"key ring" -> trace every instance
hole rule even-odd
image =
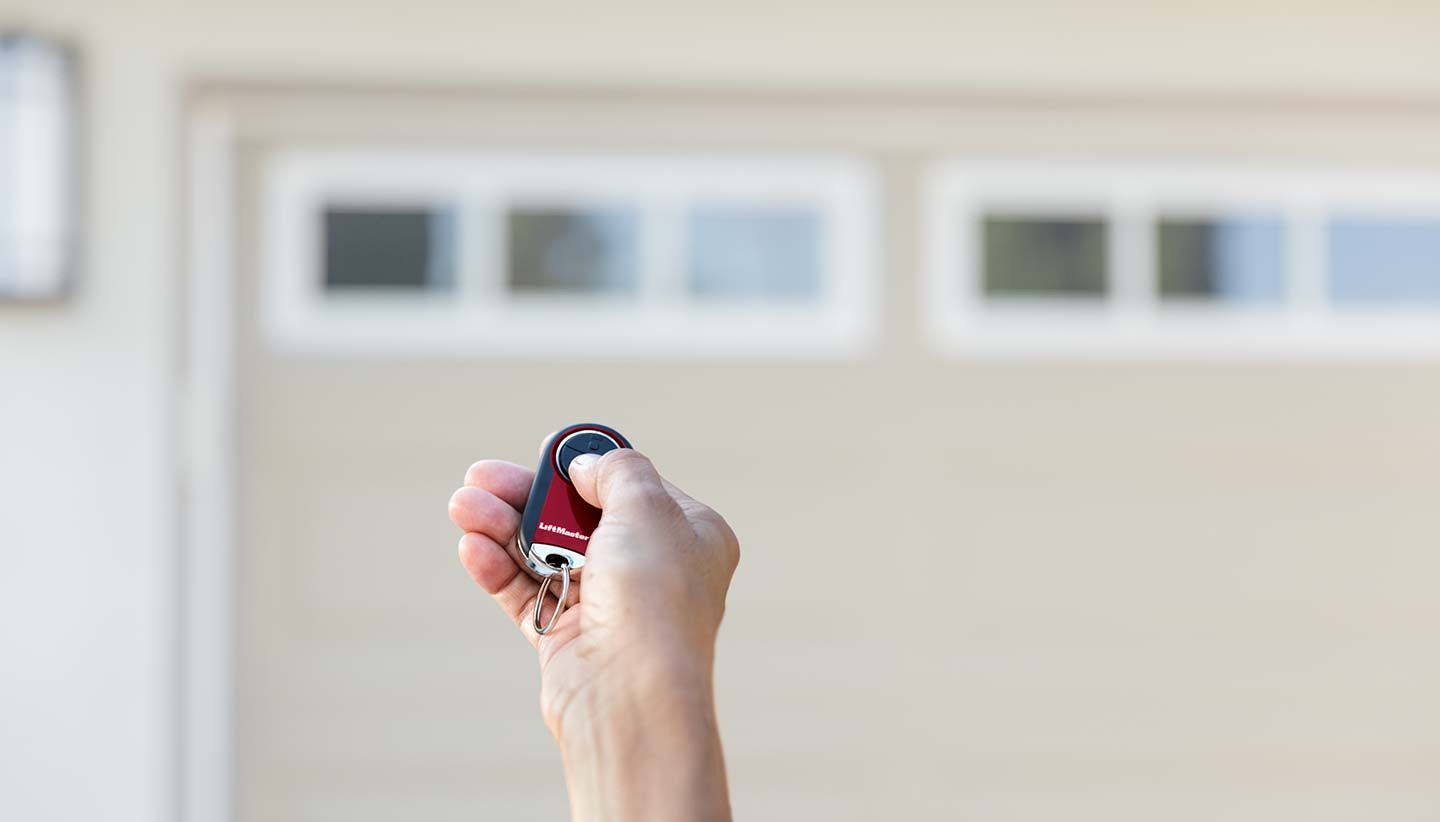
[[[548,574],[542,580],[536,597],[532,615],[532,626],[539,635],[543,636],[554,628],[565,608],[571,581],[571,573],[569,561],[561,560],[561,564],[557,565],[550,563],[562,577],[562,587],[558,596],[557,606],[548,624],[541,625],[541,613],[548,589],[552,580],[558,574]]]

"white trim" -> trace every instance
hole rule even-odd
[[[234,663],[235,646],[234,587],[236,448],[233,243],[234,207],[234,132],[230,116],[224,110],[208,109],[193,113],[188,130],[188,303],[186,307],[187,367],[182,383],[183,466],[185,481],[181,592],[181,645],[180,818],[192,822],[230,822],[235,816]]]
[[[1440,310],[1433,307],[1332,307],[1328,304],[1326,223],[1332,216],[1355,212],[1382,217],[1426,216],[1440,219],[1440,174],[1433,172],[1381,171],[1276,170],[1241,166],[1068,163],[1057,164],[1010,160],[990,162],[944,161],[931,167],[924,186],[925,259],[921,293],[928,334],[939,350],[952,355],[1103,358],[1128,357],[1432,358],[1440,356]],[[1153,226],[1157,214],[1236,216],[1273,215],[1287,228],[1284,297],[1275,305],[1163,302],[1156,295]],[[997,299],[981,295],[978,225],[984,213],[1102,215],[1109,221],[1109,291],[1105,298]]]
[[[289,148],[267,156],[262,169],[262,324],[267,340],[283,352],[307,354],[523,357],[551,355],[653,357],[724,355],[834,356],[852,354],[867,345],[878,323],[877,187],[866,165],[846,156],[779,156],[489,153]],[[690,296],[676,280],[684,245],[682,209],[701,202],[813,207],[821,220],[821,289],[817,301],[727,302]],[[320,286],[317,216],[324,203],[336,202],[455,204],[461,213],[460,292],[454,295],[324,294]],[[637,296],[510,294],[502,284],[503,233],[498,226],[505,204],[631,207],[640,218],[640,282]]]

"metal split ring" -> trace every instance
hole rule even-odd
[[[532,624],[537,634],[544,636],[554,628],[565,608],[571,581],[571,571],[569,563],[562,561],[561,565],[556,566],[552,564],[558,573],[546,575],[542,580],[536,597],[532,615]],[[562,576],[562,586],[558,596],[557,606],[548,623],[542,626],[541,621],[542,610],[550,584],[556,575]]]

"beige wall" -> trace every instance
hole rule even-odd
[[[924,355],[911,367],[948,385],[964,438],[955,440],[978,545],[1002,545],[956,571],[957,636],[982,647],[1023,608],[1006,658],[947,654],[927,664],[920,635],[880,642],[902,607],[879,612],[858,636],[895,654],[892,667],[844,653],[860,615],[847,605],[805,636],[779,631],[752,645],[782,606],[773,574],[802,568],[790,546],[805,538],[804,521],[737,487],[745,453],[701,452],[658,412],[694,412],[696,399],[668,391],[655,417],[592,409],[631,431],[690,484],[736,515],[750,546],[725,641],[727,720],[743,809],[837,802],[832,783],[913,792],[912,772],[954,771],[917,794],[914,803],[982,802],[976,813],[1084,794],[1143,811],[1178,796],[1204,815],[1206,797],[1244,796],[1248,812],[1342,809],[1390,798],[1398,815],[1425,816],[1420,777],[1434,773],[1435,714],[1404,695],[1427,681],[1417,632],[1435,620],[1420,598],[1417,544],[1434,530],[1422,495],[1435,445],[1427,427],[1434,405],[1428,369],[998,368],[939,363]],[[175,794],[176,523],[180,132],[183,89],[202,78],[472,85],[517,82],[967,90],[988,94],[1152,96],[1162,101],[1289,95],[1385,100],[1385,110],[1418,111],[1440,90],[1439,10],[1433,3],[1211,3],[1198,8],[1013,2],[948,7],[727,4],[698,11],[672,3],[603,5],[399,3],[104,3],[69,0],[7,0],[0,23],[27,24],[74,39],[86,57],[87,221],[84,282],[72,303],[0,313],[0,552],[0,653],[7,667],[0,752],[0,816],[152,821],[172,812]],[[475,431],[455,406],[429,448],[378,450],[374,463],[426,478],[404,505],[419,519],[473,451],[529,456],[507,433],[555,423],[504,409],[505,441]],[[456,579],[439,516],[402,538],[415,544],[448,616],[466,612],[476,654],[455,653],[446,683],[485,682],[479,649],[494,641],[495,671],[525,670],[522,655]],[[772,692],[761,672],[808,659],[818,667],[845,662],[853,690]],[[765,724],[796,716],[792,744],[823,747],[838,763],[832,780],[763,748]],[[1206,664],[1253,674],[1233,681],[1231,727],[1172,709],[1217,680]],[[884,671],[930,674],[947,665],[940,682],[971,682],[949,702],[899,697],[870,678]],[[1124,670],[1115,659],[1159,654],[1151,679],[1135,679],[1134,713],[1109,714],[1121,697],[1082,676]],[[1218,560],[1187,575],[1154,566],[1148,540]],[[1125,735],[1138,727],[1175,742],[1182,765],[1212,755],[1211,769],[1174,766]],[[784,370],[710,366],[700,371],[755,389],[784,379]],[[1049,536],[1126,531],[1124,542],[1091,540],[1057,557]],[[1260,617],[1250,645],[1203,641],[1218,614],[1231,638]],[[1069,779],[1037,794],[1024,780],[1039,760]],[[1279,749],[1301,751],[1251,782],[1243,765]],[[854,383],[822,373],[816,393],[849,405]],[[910,437],[891,403],[861,395],[888,415],[878,432]],[[1023,689],[1058,677],[1082,684],[1044,700]],[[777,412],[803,438],[810,399]],[[1187,527],[1166,513],[1209,509],[1225,514]],[[1289,698],[1300,677],[1329,684],[1323,696]],[[1107,583],[1108,598],[1058,585],[1067,578]],[[1209,742],[1206,734],[1251,745],[1250,760]],[[813,496],[836,506],[866,480]],[[1142,445],[1119,450],[1107,434],[1138,431]],[[513,716],[518,733],[534,733],[523,697]],[[1021,720],[1053,737],[1001,734]],[[1300,636],[1329,626],[1337,649]],[[1109,738],[1108,759],[1073,754]],[[768,464],[795,456],[760,439]],[[1123,621],[1153,605],[1165,620]],[[897,723],[878,721],[880,705],[902,709]],[[1150,776],[1149,793],[1113,774]],[[862,573],[853,561],[835,571],[839,583]],[[1323,770],[1336,774],[1326,794],[1312,788]],[[939,420],[939,411],[910,410],[918,423]],[[1148,491],[1149,507],[1124,504],[1138,490]],[[1062,403],[1072,415],[1066,425],[1046,409]],[[1015,746],[1008,759],[991,744],[1004,736]],[[994,710],[990,690],[1017,693]],[[437,647],[460,627],[436,625]],[[1128,573],[1153,585],[1116,585]],[[814,596],[849,595],[842,584]]]

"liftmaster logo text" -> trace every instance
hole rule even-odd
[[[557,526],[542,522],[537,526],[538,530],[548,531],[579,540],[588,541],[589,536]]]

